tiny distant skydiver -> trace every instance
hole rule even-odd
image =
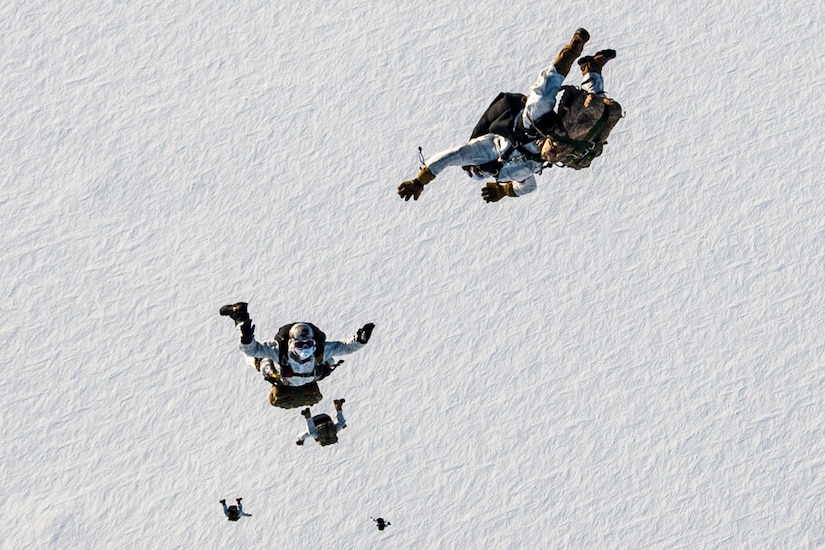
[[[386,521],[382,518],[381,517],[377,518],[371,518],[376,524],[377,528],[380,532],[384,530],[386,526],[390,526],[392,524],[388,521]]]
[[[327,414],[320,414],[312,416],[309,408],[303,409],[302,414],[306,420],[307,430],[301,434],[296,442],[297,445],[303,445],[305,440],[311,436],[322,446],[338,443],[337,433],[347,426],[342,410],[342,406],[346,399],[337,399],[333,401],[336,412],[336,420],[335,424]]]
[[[242,498],[236,498],[236,505],[231,505],[227,507],[225,499],[221,499],[220,502],[222,504],[224,513],[229,521],[238,521],[242,517],[251,517],[251,514],[245,513],[242,506]]]

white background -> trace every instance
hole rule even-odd
[[[804,1],[592,2],[370,1],[317,2],[106,0],[11,2],[0,5],[0,218],[1,365],[0,544],[3,548],[802,548],[825,546],[824,404],[825,216],[822,144],[825,34],[822,2]],[[585,52],[614,47],[619,54],[604,70],[607,90],[627,111],[602,155],[589,170],[547,169],[534,194],[489,205],[459,168],[443,172],[415,203],[401,201],[394,188],[418,172],[417,147],[427,155],[465,141],[482,111],[499,91],[524,91],[580,25],[593,36]],[[298,412],[271,408],[265,381],[243,363],[231,321],[218,315],[221,304],[245,300],[262,339],[287,322],[307,319],[340,340],[370,320],[377,325],[371,342],[320,385],[325,398],[312,412],[332,412],[332,398],[345,397],[348,426],[335,447],[293,444],[304,423]],[[239,497],[252,517],[227,523],[217,501]],[[393,525],[379,533],[369,516],[387,518]]]

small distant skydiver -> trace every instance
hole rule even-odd
[[[386,527],[391,525],[390,521],[386,521],[382,518],[381,517],[377,518],[369,518],[371,519],[375,522],[377,527],[379,531],[383,531]]]
[[[242,498],[236,498],[236,505],[231,505],[227,507],[225,499],[221,499],[220,502],[222,504],[224,512],[229,521],[238,521],[242,517],[251,517],[251,514],[243,512],[242,502]]]
[[[311,436],[322,446],[338,443],[338,439],[337,435],[340,430],[346,427],[346,422],[342,410],[345,399],[337,399],[333,401],[336,414],[336,422],[333,422],[331,418],[326,414],[321,414],[312,416],[309,408],[304,409],[301,414],[305,418],[307,426],[307,430],[300,434],[296,442],[297,445],[303,445],[305,440]]]

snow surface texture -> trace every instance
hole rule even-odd
[[[73,2],[31,0],[0,5],[2,216],[2,444],[0,455],[3,548],[803,548],[825,546],[825,343],[825,215],[821,93],[825,86],[825,16],[822,1],[628,2],[426,1],[259,2],[112,0]],[[489,205],[459,169],[446,170],[415,203],[398,199],[395,186],[418,171],[417,146],[429,154],[466,140],[482,110],[499,91],[524,91],[579,25],[593,35],[585,53],[612,46],[619,56],[604,69],[608,92],[627,110],[601,158],[588,170],[548,169],[534,194]],[[377,324],[373,340],[320,385],[326,398],[312,412],[332,412],[332,399],[345,396],[348,425],[336,446],[294,445],[304,423],[298,412],[271,408],[264,380],[243,363],[231,322],[217,315],[220,304],[247,300],[260,337],[271,336],[285,321],[312,320],[332,338],[346,338],[369,320]],[[218,501],[240,496],[252,517],[227,523]],[[393,525],[379,533],[369,516],[386,518]]]

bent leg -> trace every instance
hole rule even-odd
[[[538,120],[543,116],[551,112],[555,106],[556,96],[560,89],[565,77],[552,66],[546,68],[540,73],[538,78],[528,92],[525,107],[522,113],[522,123],[527,130],[532,127],[532,122]]]
[[[581,89],[587,92],[597,95],[604,95],[604,85],[603,76],[599,73],[585,73],[582,78]]]
[[[563,47],[555,58],[552,64],[556,71],[564,77],[568,75],[573,63],[581,54],[585,43],[589,41],[590,37],[589,33],[584,28],[578,28],[568,43]]]
[[[528,92],[525,106],[522,116],[522,121],[524,128],[528,129],[532,127],[533,121],[537,121],[543,116],[551,112],[555,106],[556,96],[573,63],[581,54],[584,45],[590,38],[589,33],[581,27],[574,34],[568,43],[563,47],[550,66],[541,71],[537,80]]]
[[[604,95],[604,83],[602,73],[604,65],[610,60],[616,58],[616,51],[611,49],[606,49],[598,52],[592,56],[583,57],[579,61],[580,68],[583,76],[581,87],[584,91],[599,95]]]

